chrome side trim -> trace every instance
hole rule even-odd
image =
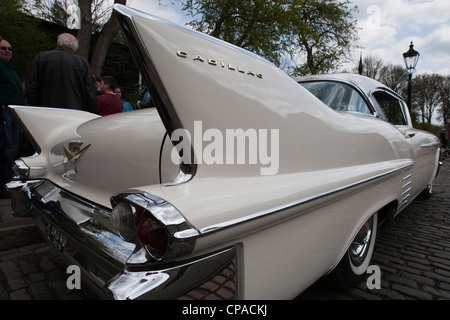
[[[410,192],[412,188],[407,188],[401,195],[403,196],[409,192]]]
[[[200,229],[200,233],[204,235],[220,231],[227,228],[246,222],[257,219],[283,211],[293,207],[301,205],[341,192],[384,177],[400,172],[409,168],[414,164],[412,163],[405,165],[400,167],[356,182],[334,189],[315,195],[294,201],[272,208],[265,210],[260,211],[243,217],[234,219],[220,223],[205,227]]]
[[[412,179],[411,181],[408,181],[404,186],[403,184],[402,189],[406,188],[408,186],[412,183]]]
[[[412,195],[408,193],[402,200],[401,198],[400,204],[399,206],[401,207],[407,204],[408,202],[408,200],[411,196]]]
[[[434,143],[430,143],[421,145],[421,148],[438,147],[442,146],[441,145],[441,143],[439,142],[432,142]]]
[[[410,187],[413,182],[413,175],[411,174],[409,174],[402,179],[402,183],[405,183],[402,185],[401,192],[402,190],[401,196],[403,197],[399,202],[399,208],[401,208],[405,206],[409,203],[409,200],[411,196],[410,190],[411,192],[412,188],[413,187]]]
[[[401,180],[404,181],[410,178],[411,176],[412,178],[412,174],[410,174],[408,175]]]

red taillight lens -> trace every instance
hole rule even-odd
[[[166,252],[168,248],[169,236],[165,229],[159,221],[146,211],[141,218],[139,223],[138,232],[138,237],[141,243],[148,249],[150,253],[154,258],[159,259],[163,257]]]
[[[111,197],[111,204],[113,208],[110,219],[111,224],[118,232],[123,239],[143,246],[148,254],[143,258],[148,259],[150,256],[157,261],[163,260],[167,262],[183,256],[189,255],[193,250],[197,239],[200,235],[199,231],[192,227],[176,208],[166,201],[154,195],[134,190],[129,192],[118,194]],[[135,262],[141,263],[143,257],[138,249]]]

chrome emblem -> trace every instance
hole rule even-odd
[[[216,59],[208,58],[204,58],[200,55],[196,54],[198,55],[193,56],[192,60],[204,63],[206,62],[208,65],[221,67],[223,69],[227,69],[231,71],[236,71],[240,73],[255,77],[261,79],[264,77],[261,73],[257,73],[250,70],[243,69],[239,67],[231,65],[231,64],[215,60]],[[189,58],[189,54],[187,52],[183,51],[177,51],[176,53],[178,57],[183,58]]]
[[[64,152],[69,161],[75,163],[84,153],[91,145],[91,144],[88,145],[83,148],[80,147],[84,144],[83,143],[82,141],[70,141],[68,145],[68,147],[64,146]]]

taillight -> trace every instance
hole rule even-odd
[[[125,240],[131,242],[142,245],[146,250],[154,259],[159,260],[169,261],[175,258],[189,254],[194,248],[199,232],[188,223],[178,210],[174,208],[171,204],[160,198],[143,192],[135,192],[119,194],[111,198],[111,203],[113,207],[110,218],[111,225],[117,230],[119,235]]]
[[[110,217],[110,221],[113,226],[118,232],[123,239],[127,241],[136,241],[137,233],[137,227],[138,225],[137,220],[137,216],[135,208],[130,204],[126,202],[119,202],[114,208],[112,212]]]
[[[157,219],[147,212],[145,212],[142,216],[139,222],[138,232],[138,237],[140,241],[149,251],[151,255],[155,258],[159,260],[164,256],[166,252],[168,247],[169,239],[168,235],[165,229],[161,223]]]

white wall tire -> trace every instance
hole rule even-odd
[[[352,241],[347,251],[334,271],[332,276],[339,286],[346,288],[351,288],[355,286],[360,282],[365,279],[367,268],[369,267],[372,257],[375,245],[375,241],[377,232],[378,214],[375,213],[364,223]]]

